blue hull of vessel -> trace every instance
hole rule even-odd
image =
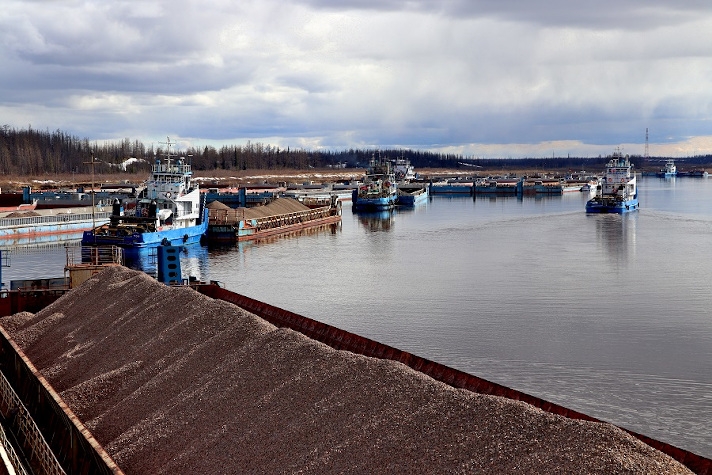
[[[175,246],[195,243],[199,243],[206,234],[208,226],[208,210],[204,209],[203,218],[201,223],[195,226],[162,230],[154,232],[136,233],[124,236],[105,235],[95,235],[93,231],[84,231],[82,239],[82,246],[117,246],[125,249],[125,250],[153,248],[163,245],[170,245]]]
[[[397,205],[405,207],[414,207],[419,204],[426,202],[429,196],[428,190],[424,189],[421,193],[412,193],[402,194],[398,196],[397,201]]]
[[[385,211],[393,209],[395,206],[395,200],[388,200],[382,199],[376,200],[372,200],[360,200],[353,204],[353,210],[358,211]]]
[[[396,204],[397,196],[394,194],[386,197],[372,198],[360,198],[358,195],[358,190],[354,190],[352,194],[352,211],[385,211],[394,209]]]
[[[602,203],[591,200],[586,204],[586,213],[608,213],[623,214],[629,212],[635,211],[639,209],[639,203],[637,199],[611,204]]]
[[[433,184],[429,186],[429,194],[465,194],[472,195],[474,189],[474,185],[460,185],[456,184],[448,185]]]

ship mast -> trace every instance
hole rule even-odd
[[[648,133],[648,129],[646,126],[645,137],[644,158],[646,164],[649,157],[649,150]]]
[[[84,164],[90,164],[91,166],[92,186],[91,184],[92,207],[92,229],[96,228],[95,219],[95,189],[94,191],[95,183],[95,165],[96,163],[93,151],[91,157],[91,162],[84,162]]]

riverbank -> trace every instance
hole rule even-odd
[[[194,170],[195,176],[202,187],[218,186],[233,187],[250,184],[287,182],[294,183],[315,182],[315,183],[348,181],[362,179],[366,169],[357,168],[345,169],[325,168],[323,169],[295,170],[284,169],[276,170]],[[0,188],[1,192],[20,191],[23,186],[29,186],[33,189],[76,189],[77,185],[89,189],[93,183],[96,187],[106,184],[131,183],[142,183],[148,178],[149,173],[131,173],[120,172],[109,174],[44,174],[35,177],[21,176],[0,176]],[[422,177],[456,177],[502,175],[508,174],[517,176],[542,174],[565,175],[582,170],[563,169],[539,167],[535,168],[525,168],[510,166],[503,160],[501,166],[493,167],[465,167],[456,169],[420,168],[415,171]],[[659,172],[659,166],[651,165],[637,170],[635,172]],[[712,170],[712,163],[689,168]],[[600,169],[586,171],[592,173],[600,173]],[[686,167],[682,163],[678,168],[682,170]]]

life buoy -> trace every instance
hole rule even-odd
[[[625,178],[621,178],[620,181],[622,183],[626,182],[625,181]]]
[[[148,210],[147,208],[143,208],[141,212],[141,214],[143,217],[147,217],[148,215]]]
[[[165,194],[166,198],[171,198],[171,194],[170,192],[166,192]]]
[[[607,180],[609,183],[612,182],[613,179],[609,177],[608,176]]]

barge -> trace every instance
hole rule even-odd
[[[34,473],[83,473],[120,474],[122,470],[72,411],[71,405],[66,404],[51,386],[50,379],[40,372],[52,362],[37,361],[35,366],[30,358],[31,351],[20,347],[9,332],[0,329],[0,354],[7,382],[4,386],[8,389],[3,392],[4,404],[0,405],[0,412],[8,422],[8,428],[16,440],[33,442],[33,447],[20,447],[30,456],[30,460],[44,462],[42,466],[36,464]],[[219,301],[231,303],[279,328],[290,329],[336,350],[341,350],[340,354],[351,354],[398,362],[451,387],[462,389],[476,393],[497,396],[529,404],[546,412],[581,421],[581,427],[588,422],[599,423],[603,421],[568,408],[435,362],[347,331],[326,324],[225,289],[215,283],[205,284],[199,283],[190,285],[206,297]],[[712,473],[712,461],[700,455],[622,428],[625,432],[683,464],[695,473],[705,475]],[[114,303],[128,298],[123,292],[106,297],[117,288],[118,279],[113,278],[128,270],[116,269],[104,280],[100,277],[99,287],[94,289],[100,304],[105,300]],[[74,315],[65,311],[65,321],[75,319],[81,313],[81,325],[85,332],[97,331],[101,306],[95,307],[97,314],[88,316],[80,310],[75,310]],[[190,345],[190,355],[169,355],[168,361],[172,363],[180,357],[181,371],[185,368],[186,378],[181,381],[195,381],[188,372],[192,366],[186,362],[199,353]],[[130,327],[138,320],[145,329],[145,311],[140,304],[134,304],[123,327]],[[131,283],[123,288],[127,291],[131,286],[146,285],[147,295],[158,295],[158,287],[133,278],[121,278],[122,284]],[[305,368],[315,357],[303,363],[297,362],[295,371],[278,373],[271,376],[270,384],[275,384],[275,378],[293,376],[299,368]],[[305,386],[286,386],[284,397],[276,398],[283,401],[287,398],[294,404],[294,395],[301,395],[309,398],[309,394],[290,392]],[[111,394],[116,394],[112,390],[126,381],[123,377],[119,380],[108,378],[101,385]],[[332,411],[340,401],[326,401],[322,399],[308,399],[312,405],[317,402]],[[323,372],[321,366],[311,373],[316,378],[333,378],[333,374]],[[137,439],[147,440],[152,426],[146,424],[142,429],[146,434],[134,432]],[[175,387],[183,373],[171,372],[170,382]],[[274,427],[280,433],[293,433],[293,425]],[[162,305],[174,305],[171,295],[162,295]],[[288,354],[274,344],[268,351],[276,351],[276,357]],[[224,372],[216,371],[209,379],[213,387],[225,387],[212,382],[213,376],[219,379]],[[348,419],[333,419],[347,421],[342,427],[344,431],[353,430],[353,424],[348,423]],[[298,340],[301,348],[319,351],[305,342]],[[209,424],[189,428],[197,434],[202,427],[213,429]],[[145,396],[145,401],[168,385],[153,389],[153,393]],[[28,437],[25,431],[28,426],[35,429],[32,437]],[[181,410],[195,411],[195,406],[182,405]],[[230,381],[234,383],[234,367],[230,366]],[[173,412],[174,417],[181,421],[183,412]],[[522,420],[512,420],[503,424],[516,423],[521,428]],[[207,366],[214,365],[203,357],[198,358]],[[390,379],[395,372],[392,366],[387,373]],[[78,352],[76,358],[86,357],[85,352]],[[201,424],[210,418],[197,418]],[[271,335],[271,343],[277,339],[278,335]],[[202,321],[201,330],[209,330]],[[290,336],[290,345],[294,347],[294,338]],[[201,393],[203,397],[211,397],[211,393]],[[218,424],[224,424],[224,419],[217,418]],[[100,327],[101,335],[105,337],[104,327]],[[203,305],[213,305],[209,302],[200,300]],[[501,444],[515,443],[504,439]],[[173,322],[162,322],[166,328]],[[397,417],[399,412],[387,409]],[[22,421],[15,417],[19,410]],[[180,289],[180,295],[184,297],[187,293]],[[46,332],[52,338],[56,338],[52,332]],[[116,338],[104,338],[110,343]],[[138,379],[129,374],[128,380]],[[200,386],[192,385],[191,390],[195,393],[195,388]],[[215,456],[215,450],[206,457]],[[160,379],[165,380],[165,370]],[[164,420],[160,427],[166,428]],[[205,374],[202,370],[194,374]],[[331,354],[332,359],[340,356]],[[186,305],[183,297],[181,304]],[[130,405],[123,410],[130,410]],[[353,366],[351,358],[348,363]],[[112,367],[104,371],[116,369]]]
[[[0,243],[5,246],[15,245],[22,243],[43,242],[51,240],[57,240],[60,236],[78,234],[91,229],[95,226],[97,221],[103,221],[110,217],[110,211],[101,206],[94,207],[90,206],[86,207],[43,209],[35,209],[31,204],[26,207],[19,206],[16,210],[0,212]]]
[[[405,207],[413,207],[426,201],[429,196],[429,191],[427,187],[416,184],[399,184],[398,188],[397,205]]]
[[[428,186],[428,191],[430,195],[442,194],[473,195],[474,191],[474,186],[473,182],[454,179],[455,180],[447,180],[435,182],[431,181]]]
[[[515,178],[490,178],[486,179],[478,179],[475,184],[474,189],[474,194],[495,195],[516,196],[522,194],[522,180]]]
[[[311,207],[292,198],[278,198],[269,204],[252,208],[243,208],[233,209],[217,201],[212,202],[207,206],[208,214],[207,239],[209,243],[232,243],[264,238],[329,224],[335,224],[341,222],[341,202],[336,196],[332,196],[327,203],[321,206]]]

